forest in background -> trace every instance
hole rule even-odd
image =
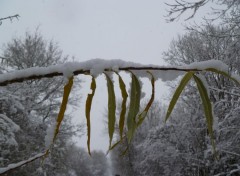
[[[214,124],[213,124],[218,160],[214,157],[201,101],[195,84],[191,83],[186,87],[177,104],[169,121],[165,125],[164,121],[167,107],[160,102],[155,102],[142,125],[137,131],[131,144],[126,140],[114,149],[111,155],[114,173],[121,175],[134,175],[143,176],[147,175],[156,176],[162,175],[171,176],[236,176],[240,175],[240,132],[239,128],[240,122],[240,87],[229,80],[220,75],[216,75],[206,72],[204,75],[210,90],[210,98],[214,111]],[[229,73],[240,74],[240,31],[239,26],[240,0],[216,0],[211,2],[207,0],[195,1],[178,1],[174,4],[170,4],[169,21],[173,21],[181,18],[183,13],[189,11],[189,15],[186,19],[194,18],[194,16],[202,6],[211,3],[219,5],[220,9],[213,8],[212,16],[205,16],[205,23],[200,25],[196,24],[187,26],[187,32],[171,42],[168,51],[163,53],[164,60],[171,65],[183,65],[201,61],[212,60],[221,60],[229,66]],[[175,82],[168,82],[171,92],[174,92],[179,81]],[[130,151],[124,156],[120,156],[128,145]]]
[[[50,126],[55,123],[63,92],[63,77],[47,78],[39,80],[26,81],[23,83],[12,84],[1,88],[0,92],[1,96],[0,102],[1,106],[0,114],[0,129],[1,133],[0,140],[0,149],[1,153],[0,162],[0,167],[4,167],[10,164],[19,162],[39,153],[43,152],[48,144],[45,144],[48,131]],[[86,150],[77,146],[72,138],[76,135],[79,139],[86,132],[84,124],[76,125],[72,122],[72,112],[76,103],[82,96],[75,94],[70,97],[69,104],[74,107],[66,114],[60,132],[51,152],[44,161],[37,160],[19,169],[11,171],[7,175],[21,176],[26,175],[54,175],[58,176],[71,175],[101,176],[106,175],[108,171],[106,154],[101,151],[93,151],[90,158]],[[68,57],[62,55],[62,51],[53,40],[49,42],[44,39],[38,31],[34,33],[26,33],[24,38],[14,38],[12,41],[5,45],[4,54],[1,64],[1,74],[15,70],[20,70],[32,67],[44,67],[64,63],[70,60]],[[77,83],[81,80],[75,80]]]

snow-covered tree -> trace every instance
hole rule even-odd
[[[32,81],[27,81],[23,83],[18,83],[1,88],[1,94],[3,94],[1,101],[1,120],[3,124],[3,136],[9,135],[9,141],[5,140],[1,144],[4,148],[11,149],[10,154],[2,156],[1,166],[5,166],[8,164],[26,159],[35,154],[41,152],[45,149],[45,141],[44,141],[47,129],[50,125],[55,123],[61,101],[63,85],[63,78],[55,78],[51,79],[44,79]],[[33,34],[27,32],[24,38],[15,38],[4,46],[4,59],[2,63],[3,73],[10,72],[14,70],[24,69],[37,66],[39,67],[60,64],[66,61],[67,57],[62,57],[62,52],[57,45],[52,41],[48,42],[44,40],[40,33],[37,31]],[[55,175],[60,172],[65,173],[62,157],[61,157],[66,150],[65,148],[67,143],[71,141],[71,137],[81,130],[83,127],[74,127],[70,122],[72,117],[68,116],[65,120],[61,128],[62,130],[55,144],[56,150],[50,153],[50,157],[46,159],[43,169],[43,172],[52,173],[51,175]],[[37,174],[40,161],[31,164],[27,167],[12,173],[14,175],[32,175],[33,173]],[[13,128],[14,123],[18,125],[10,131],[9,130],[11,124]],[[71,105],[75,100],[71,99]],[[12,145],[10,146],[10,140],[12,141]],[[5,119],[9,119],[8,123]]]
[[[198,121],[204,117],[202,117],[203,111],[199,104],[199,100],[196,96],[196,90],[195,86],[190,84],[181,99],[180,108],[177,109],[176,115],[172,115],[174,119],[178,118],[181,113],[183,117],[184,115],[183,111],[191,117],[193,123],[192,126],[196,127],[189,131],[193,138],[195,133],[198,140],[195,142],[200,147],[198,157],[202,163],[206,163],[201,166],[205,174],[215,175],[216,174],[227,174],[240,172],[238,167],[239,159],[239,152],[238,150],[239,146],[236,142],[240,138],[236,135],[237,133],[236,127],[239,123],[237,113],[239,113],[239,87],[227,79],[219,75],[215,75],[207,73],[203,73],[209,88],[209,94],[214,107],[214,130],[216,141],[216,147],[218,151],[219,162],[215,161],[211,156],[210,141],[205,139],[207,135],[207,130],[202,121]],[[239,39],[231,36],[225,37],[224,38],[218,37],[224,29],[212,26],[209,26],[201,33],[194,31],[190,32],[177,40],[173,41],[169,51],[165,53],[165,59],[171,63],[180,64],[188,64],[192,62],[197,62],[209,59],[214,59],[221,60],[229,65],[229,74],[239,73],[240,68],[239,65],[238,43]],[[198,149],[196,145],[193,145],[193,149]],[[190,162],[192,168],[194,162]],[[194,137],[193,139],[190,141],[194,141]]]

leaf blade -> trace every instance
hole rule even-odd
[[[128,138],[128,142],[130,142],[133,136],[134,132],[136,128],[136,117],[139,111],[140,106],[140,102],[141,90],[140,84],[136,76],[132,73],[131,72],[132,76],[131,89],[130,102],[128,115],[127,120],[128,133],[127,134]]]
[[[106,73],[104,73],[106,77],[107,81],[108,95],[108,125],[109,141],[109,148],[111,148],[111,145],[114,132],[115,128],[115,123],[116,115],[115,117],[116,109],[116,103],[115,96],[114,87],[113,83],[110,78]]]
[[[86,102],[85,110],[87,125],[87,137],[88,137],[87,142],[88,152],[90,156],[91,154],[90,147],[91,131],[90,113],[91,110],[92,100],[95,93],[96,87],[96,82],[94,77],[92,76],[91,88],[92,92],[91,94],[88,94]]]
[[[54,130],[54,134],[51,145],[49,146],[52,146],[55,141],[57,136],[59,132],[59,129],[61,125],[62,120],[64,119],[64,115],[66,110],[69,96],[72,88],[73,82],[73,75],[71,78],[70,77],[68,82],[64,87],[64,89],[62,101],[58,115],[58,116],[56,120],[56,126]],[[46,150],[45,157],[48,155],[50,148],[50,147]]]
[[[187,72],[182,79],[173,96],[168,107],[167,113],[165,118],[165,122],[167,121],[170,116],[177,101],[180,95],[183,90],[194,74],[194,72]]]
[[[203,105],[204,109],[205,116],[206,118],[207,126],[209,133],[209,134],[213,148],[214,153],[216,153],[215,148],[215,144],[213,134],[213,120],[212,107],[209,96],[208,95],[207,90],[202,81],[198,76],[195,75],[193,76],[198,88]]]
[[[120,139],[124,138],[123,137],[123,131],[125,122],[126,106],[128,95],[127,93],[125,84],[123,80],[120,75],[116,72],[114,72],[118,75],[119,81],[119,85],[121,92],[122,98],[121,111],[119,121],[119,127]]]
[[[154,100],[155,96],[155,81],[154,77],[152,73],[148,71],[148,72],[151,76],[151,78],[152,92],[151,97],[144,110],[138,115],[138,119],[137,126],[140,126],[144,120]]]

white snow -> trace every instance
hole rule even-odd
[[[8,81],[19,78],[26,78],[35,75],[35,76],[44,75],[52,73],[63,73],[64,77],[68,78],[72,76],[74,71],[85,70],[90,70],[90,73],[95,77],[102,73],[103,73],[104,69],[110,69],[115,71],[125,67],[144,67],[165,68],[188,69],[198,69],[203,70],[209,68],[214,68],[223,71],[227,72],[227,65],[222,62],[218,60],[212,60],[200,62],[193,63],[189,65],[181,66],[169,66],[147,65],[143,65],[138,63],[128,62],[121,60],[111,60],[97,59],[94,59],[83,62],[70,62],[63,64],[56,65],[47,67],[35,67],[4,74],[0,74],[0,82]],[[160,78],[164,81],[172,80],[185,72],[181,71],[173,71],[169,70],[165,71],[160,71],[151,71],[154,75],[156,80]],[[134,71],[135,74],[140,77],[149,77],[149,74],[144,70],[142,71]],[[240,80],[238,76],[234,76],[239,80]]]
[[[221,71],[228,72],[228,66],[221,61],[219,60],[206,60],[208,61],[194,62],[190,64],[185,66],[181,66],[181,68],[193,69],[197,69],[202,70],[209,68],[213,68],[217,69]]]
[[[16,140],[15,139],[15,132],[19,131],[20,129],[20,127],[9,118],[5,115],[4,114],[0,114],[0,143],[5,143],[6,145],[13,146],[18,146],[18,144]]]
[[[11,129],[13,132],[18,132],[16,131],[20,130],[20,127],[9,118],[5,115],[4,114],[0,114],[0,117],[1,121],[4,121],[8,123],[9,125],[10,123]]]

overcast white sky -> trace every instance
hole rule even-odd
[[[53,39],[58,42],[61,49],[63,49],[64,53],[75,57],[77,61],[84,61],[92,58],[119,59],[147,64],[155,64],[159,65],[163,64],[162,56],[162,52],[167,50],[171,40],[179,34],[184,33],[183,20],[172,23],[166,23],[165,18],[167,6],[165,5],[163,0],[37,0],[0,0],[0,18],[16,14],[20,15],[19,21],[15,20],[11,23],[10,21],[4,21],[0,28],[0,53],[1,55],[3,43],[10,41],[12,37],[24,36],[25,31],[35,31],[38,26],[40,31],[46,39]],[[103,103],[102,99],[106,86],[100,83],[105,80],[99,77],[98,82],[98,91],[96,97],[94,98],[95,104],[93,108],[93,129],[92,148],[106,150],[108,145],[108,139],[105,137],[99,137],[103,134],[102,115],[104,108],[98,105],[106,104],[107,98]],[[85,120],[85,116],[81,111],[75,114],[80,119]],[[86,139],[82,139],[81,144],[86,145]],[[168,4],[174,0],[165,0]],[[84,106],[84,99],[80,106]],[[87,93],[88,89],[82,91]]]

